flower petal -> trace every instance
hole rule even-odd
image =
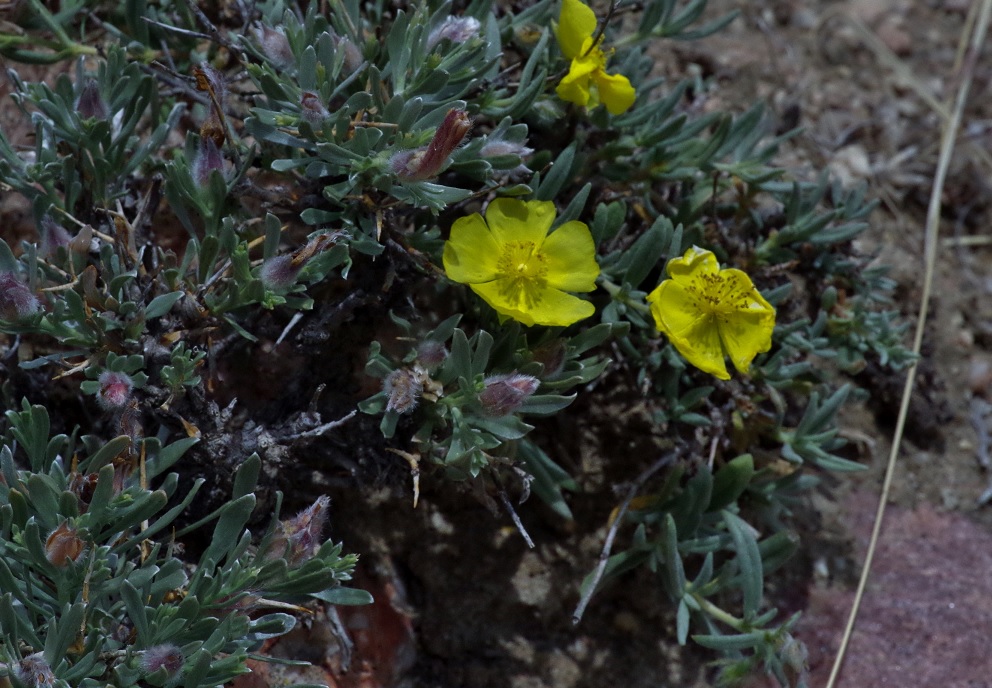
[[[745,305],[726,315],[719,328],[722,344],[737,370],[746,374],[753,359],[757,354],[768,351],[771,347],[776,314],[774,308],[752,287],[750,297]]]
[[[526,325],[567,326],[594,314],[595,308],[592,304],[579,298],[555,289],[537,286],[532,282],[525,282],[518,280],[502,279],[484,284],[471,285],[472,289],[500,314],[514,319]]]
[[[556,208],[551,201],[524,201],[508,198],[497,198],[490,203],[486,211],[486,222],[496,242],[502,245],[512,241],[521,242],[531,242],[537,247],[541,246],[556,216]]]
[[[501,253],[501,248],[480,214],[476,213],[472,215],[460,218],[453,223],[449,240],[445,244],[443,254],[443,263],[447,276],[455,282],[472,284],[494,280],[497,276],[498,260]]]
[[[673,279],[664,281],[647,296],[655,322],[659,330],[666,335],[682,356],[690,363],[701,370],[724,380],[730,378],[724,359],[724,351],[716,317],[701,310],[695,299],[683,285]]]
[[[594,11],[579,0],[563,0],[558,22],[557,37],[563,53],[567,58],[572,59],[581,54],[583,42],[595,33],[597,26],[597,22]]]
[[[666,269],[671,278],[680,282],[684,282],[685,278],[694,277],[701,273],[719,273],[719,265],[715,255],[710,251],[701,248],[697,246],[693,246],[686,251],[683,257],[671,259],[668,263]]]
[[[599,91],[601,101],[612,115],[619,115],[629,109],[636,99],[636,92],[627,77],[620,74],[612,75],[602,70],[598,70],[592,77]]]
[[[594,240],[586,224],[578,221],[571,221],[560,226],[546,238],[541,250],[548,270],[546,277],[549,286],[565,291],[586,292],[593,291],[596,287],[595,281],[601,271],[595,257],[596,250]]]

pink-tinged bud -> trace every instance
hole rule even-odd
[[[417,360],[428,372],[432,372],[438,368],[446,359],[448,355],[448,351],[443,343],[433,340],[425,340],[418,346],[417,353]]]
[[[309,240],[307,244],[288,255],[275,256],[265,260],[259,272],[259,277],[268,288],[275,290],[287,289],[294,284],[302,268],[315,256],[323,251],[329,246],[334,244],[344,235],[340,231],[329,234],[320,234]]]
[[[107,119],[109,115],[108,108],[100,92],[97,81],[92,78],[88,78],[85,83],[76,102],[76,109],[79,115],[84,119],[93,118],[103,120]]]
[[[331,500],[326,496],[321,496],[310,507],[299,513],[295,518],[281,522],[282,534],[287,544],[285,555],[291,567],[311,559],[321,542],[320,538],[328,519],[328,507]]]
[[[489,377],[484,380],[484,388],[479,394],[479,400],[486,415],[494,417],[506,416],[520,408],[524,401],[538,389],[540,383],[538,379],[532,376],[515,373],[504,375],[498,375]]]
[[[119,372],[105,371],[98,378],[100,388],[96,395],[98,403],[106,410],[120,410],[125,408],[129,402],[133,386],[133,381],[128,375]]]
[[[0,317],[4,320],[13,321],[30,316],[38,312],[41,307],[38,298],[11,272],[0,272]]]
[[[140,653],[140,662],[142,670],[147,674],[151,674],[163,669],[169,677],[176,675],[182,669],[184,662],[183,654],[180,648],[172,644],[162,644],[148,648]]]
[[[76,529],[69,526],[67,521],[63,521],[47,538],[45,546],[46,557],[50,563],[57,567],[62,567],[71,561],[75,561],[83,551],[85,544],[78,535]]]
[[[320,125],[330,117],[330,113],[321,101],[318,95],[312,92],[304,91],[301,97],[301,114],[312,126],[316,127]]]
[[[561,339],[554,339],[539,346],[533,350],[532,355],[533,360],[542,364],[544,367],[542,374],[542,378],[546,379],[553,378],[561,372],[564,366],[565,357],[567,350],[567,345],[565,341]]]
[[[480,21],[473,17],[461,17],[449,16],[439,25],[432,30],[428,38],[427,45],[428,51],[436,46],[440,41],[445,39],[457,44],[464,43],[471,38],[479,35]]]
[[[265,286],[272,290],[279,291],[287,289],[295,283],[302,266],[293,264],[292,255],[281,255],[269,258],[264,261],[259,272],[259,277]]]
[[[44,215],[39,223],[40,247],[42,255],[48,257],[53,256],[59,248],[69,248],[71,237],[68,231],[52,219],[49,215]]]
[[[17,679],[29,688],[47,688],[55,684],[55,677],[50,667],[44,658],[42,652],[37,652],[21,659],[18,663],[14,672]]]
[[[197,186],[202,189],[207,187],[211,173],[215,171],[223,175],[224,171],[224,158],[213,138],[201,136],[191,171],[193,179]]]
[[[388,399],[386,409],[388,411],[394,411],[401,414],[412,411],[416,406],[423,391],[423,383],[420,377],[408,368],[401,368],[393,371],[384,379],[384,390]]]
[[[358,70],[364,61],[361,51],[350,38],[339,36],[332,32],[330,34],[336,50],[343,51],[344,55],[343,67],[347,73],[351,74]]]
[[[428,146],[408,151],[401,151],[393,155],[390,161],[390,165],[394,173],[403,181],[422,181],[438,175],[446,165],[451,154],[460,144],[472,127],[472,122],[464,110],[450,109]]]
[[[284,69],[294,64],[295,58],[285,33],[281,30],[264,25],[260,25],[253,28],[253,32],[262,52],[276,67]]]

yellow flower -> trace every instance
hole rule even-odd
[[[746,373],[755,355],[770,350],[776,310],[760,295],[747,274],[737,269],[720,269],[716,258],[712,252],[693,246],[680,258],[669,260],[667,271],[671,279],[664,281],[646,297],[658,329],[665,334],[680,353],[694,366],[721,379],[730,379],[724,360],[727,354],[739,372]]]
[[[593,38],[597,28],[597,21],[594,12],[579,0],[563,0],[558,25],[557,37],[563,53],[571,62],[569,73],[559,83],[555,93],[564,100],[585,107],[596,107],[601,101],[611,114],[617,115],[626,111],[634,102],[636,95],[635,90],[625,76],[607,74],[606,69],[606,55],[598,43],[593,46]]]
[[[548,235],[556,215],[554,203],[546,201],[529,201],[501,198],[491,202],[486,211],[485,219],[478,213],[456,220],[444,248],[443,263],[449,279],[466,284],[500,314],[528,325],[566,326],[592,315],[596,310],[591,303],[565,292],[588,292],[595,289],[595,282],[600,270],[595,258],[595,245],[589,229],[584,223],[576,221],[567,222]]]

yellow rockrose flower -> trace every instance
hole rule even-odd
[[[729,356],[738,371],[746,374],[755,355],[770,350],[776,310],[760,295],[747,274],[738,269],[720,269],[714,253],[693,246],[680,258],[671,259],[666,267],[670,278],[665,280],[646,297],[658,329],[666,335],[682,356],[699,369],[725,380],[730,378],[725,363],[725,356]]]
[[[566,222],[549,235],[557,210],[552,202],[501,198],[490,202],[484,218],[478,213],[455,220],[443,252],[443,262],[446,274],[453,281],[466,284],[501,315],[528,325],[566,326],[592,315],[595,311],[593,304],[565,292],[588,292],[593,290],[600,270],[595,258],[595,245],[590,231],[584,223],[576,221]]]
[[[563,53],[571,62],[569,73],[559,83],[555,93],[564,100],[585,107],[596,107],[601,101],[611,114],[617,115],[626,111],[634,102],[636,93],[626,76],[607,74],[606,69],[607,54],[599,47],[600,39],[594,46],[593,42],[597,27],[597,22],[594,12],[579,0],[563,0],[558,23],[557,36]]]

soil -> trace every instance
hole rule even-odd
[[[363,456],[342,456],[332,438],[315,445],[305,481],[296,472],[275,481],[300,501],[321,490],[333,497],[332,536],[362,555],[356,586],[371,590],[378,600],[372,607],[339,609],[341,618],[322,617],[268,651],[350,669],[346,674],[320,672],[305,679],[340,686],[427,688],[708,687],[713,678],[712,654],[675,644],[675,617],[655,577],[642,570],[596,596],[579,626],[570,622],[582,578],[595,566],[618,487],[633,479],[639,469],[627,456],[662,446],[646,421],[632,414],[619,426],[607,407],[583,427],[545,426],[555,458],[579,478],[582,490],[569,499],[576,521],[567,523],[533,499],[516,508],[536,545],[530,550],[499,507],[439,480],[422,480],[419,506],[413,507],[408,466],[398,456],[394,466]],[[912,414],[896,470],[875,571],[839,686],[992,686],[987,651],[977,645],[992,632],[992,595],[984,579],[992,547],[992,512],[981,504],[991,479],[985,466],[992,395],[992,277],[986,267],[992,243],[984,231],[992,208],[991,107],[988,102],[992,64],[985,55],[975,70],[972,92],[945,192],[939,263]],[[767,102],[782,131],[800,125],[805,131],[783,146],[777,163],[810,180],[828,169],[846,184],[866,182],[879,204],[857,249],[885,264],[898,284],[896,307],[914,323],[922,288],[924,218],[939,145],[941,116],[934,106],[948,108],[959,80],[957,49],[971,3],[966,0],[710,0],[707,17],[738,9],[742,16],[718,35],[693,43],[661,42],[657,68],[674,77],[694,74],[718,82],[705,107],[742,112],[758,97]],[[842,427],[870,470],[830,481],[800,514],[804,551],[771,581],[770,598],[785,612],[806,610],[797,637],[808,645],[812,687],[825,685],[851,601],[887,459],[903,376],[881,373],[869,377],[872,400],[846,413]],[[8,196],[0,200],[0,227],[17,227],[30,210]],[[285,685],[296,678],[259,665],[243,686]],[[339,621],[356,645],[349,657],[328,630]],[[317,365],[311,358],[285,362],[274,349],[269,374],[278,375],[281,366]],[[324,420],[347,413],[325,398]],[[375,437],[375,424],[362,421],[348,429]],[[9,99],[5,99],[0,116],[6,128]],[[272,322],[273,340],[285,323]]]

